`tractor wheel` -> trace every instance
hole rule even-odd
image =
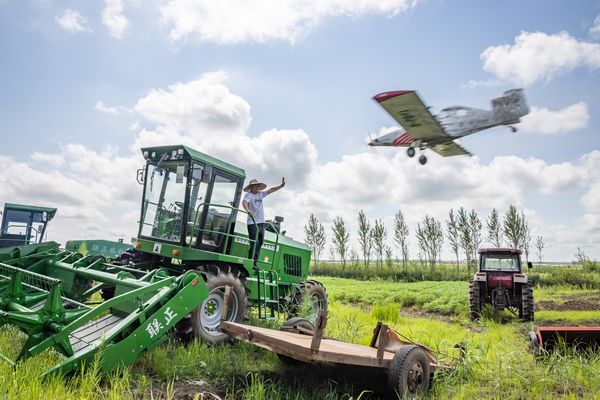
[[[309,330],[314,330],[314,324],[308,320],[298,317],[292,317],[285,322],[280,329],[280,330],[284,331],[288,331],[283,328],[292,328],[295,326]],[[285,364],[291,366],[299,365],[300,361],[281,354],[277,354],[278,358]]]
[[[303,316],[312,323],[314,323],[318,316],[319,310],[327,310],[328,306],[327,293],[325,287],[320,282],[313,280],[301,281],[298,287],[294,291],[291,301],[290,308],[290,316]]]
[[[207,287],[209,292],[208,296],[199,307],[192,312],[188,318],[183,320],[176,329],[179,336],[185,339],[190,335],[200,340],[205,343],[216,344],[232,340],[228,335],[219,331],[219,326],[221,319],[224,304],[225,290],[227,285],[232,287],[227,321],[238,322],[242,322],[246,314],[247,306],[247,298],[245,288],[240,278],[229,270],[225,271],[215,266],[202,273],[205,278]]]
[[[390,393],[393,398],[414,398],[425,393],[429,388],[431,376],[431,369],[428,355],[420,346],[414,345],[406,345],[399,348],[396,352],[388,371],[388,382]]]
[[[534,321],[534,307],[533,288],[531,283],[527,283],[522,286],[521,293],[521,298],[520,317],[525,321]]]
[[[474,321],[478,320],[481,316],[481,311],[482,307],[481,300],[481,294],[480,283],[476,281],[471,281],[470,286],[469,294],[470,314],[470,320]]]

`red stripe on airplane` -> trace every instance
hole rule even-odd
[[[395,91],[385,92],[378,94],[373,97],[374,100],[380,103],[389,99],[403,95],[414,92],[414,90],[405,90],[403,91]]]
[[[409,144],[410,144],[415,141],[414,140],[411,136],[408,135],[408,133],[403,133],[403,134],[394,140],[393,143],[394,145]]]

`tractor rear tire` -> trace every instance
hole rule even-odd
[[[520,314],[521,318],[525,321],[534,321],[534,306],[533,287],[531,283],[527,283],[522,286],[521,291],[521,305]]]
[[[232,287],[227,321],[236,322],[242,322],[246,314],[248,305],[245,288],[238,276],[229,270],[224,270],[215,266],[211,266],[201,273],[205,278],[207,287],[209,292],[208,296],[199,307],[192,312],[188,318],[183,320],[180,326],[177,327],[178,335],[186,340],[186,335],[190,336],[208,344],[217,344],[231,341],[231,339],[227,334],[220,332],[219,326],[223,309],[225,290],[227,285]]]
[[[431,375],[431,369],[429,357],[423,348],[417,345],[406,345],[399,348],[395,354],[391,364],[388,369],[388,384],[391,398],[414,398],[424,394],[428,389],[430,385]]]
[[[471,281],[470,285],[469,294],[470,316],[471,321],[475,321],[481,318],[481,312],[482,308],[481,299],[481,290],[480,283],[476,281]]]
[[[314,331],[314,324],[308,320],[300,317],[293,317],[284,322],[284,323],[280,329],[282,331],[288,331],[283,328],[291,328],[295,326],[309,330]],[[281,354],[277,354],[278,358],[285,364],[289,366],[295,366],[302,362],[292,358]],[[304,334],[303,332],[299,334]]]
[[[306,317],[306,319],[312,323],[314,323],[318,316],[319,310],[323,310],[327,311],[328,305],[328,298],[326,290],[322,283],[314,280],[310,280],[306,281],[301,281],[299,285],[295,290],[291,300],[289,316],[295,316]],[[307,305],[308,310],[304,309]]]

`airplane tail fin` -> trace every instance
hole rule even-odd
[[[503,96],[496,98],[492,100],[492,107],[495,117],[505,122],[503,124],[508,125],[520,122],[520,118],[528,114],[529,113],[529,109],[523,93],[523,89],[512,89],[504,92]]]

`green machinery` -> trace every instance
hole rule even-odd
[[[2,220],[0,226],[0,248],[25,245],[32,243],[41,243],[44,239],[47,225],[56,213],[57,209],[53,208],[26,205],[20,204],[6,203],[2,215]]]
[[[0,253],[0,325],[13,324],[29,336],[16,360],[21,360],[50,348],[57,350],[64,358],[51,370],[66,372],[77,368],[101,352],[102,369],[106,371],[134,362],[139,354],[164,340],[168,331],[184,339],[196,338],[209,343],[219,343],[230,338],[219,330],[221,319],[239,323],[246,317],[249,307],[255,308],[257,318],[275,319],[281,311],[293,315],[304,309],[315,319],[321,309],[327,309],[327,293],[319,282],[307,279],[311,252],[307,246],[288,237],[281,230],[282,217],[269,222],[257,264],[246,257],[255,238],[248,238],[245,212],[239,209],[245,175],[243,170],[185,146],[166,146],[141,149],[147,164],[138,173],[138,182],[144,186],[138,234],[133,247],[112,260],[91,250],[87,253],[64,250],[52,242],[2,249]],[[231,287],[227,314],[223,316],[226,287]]]

